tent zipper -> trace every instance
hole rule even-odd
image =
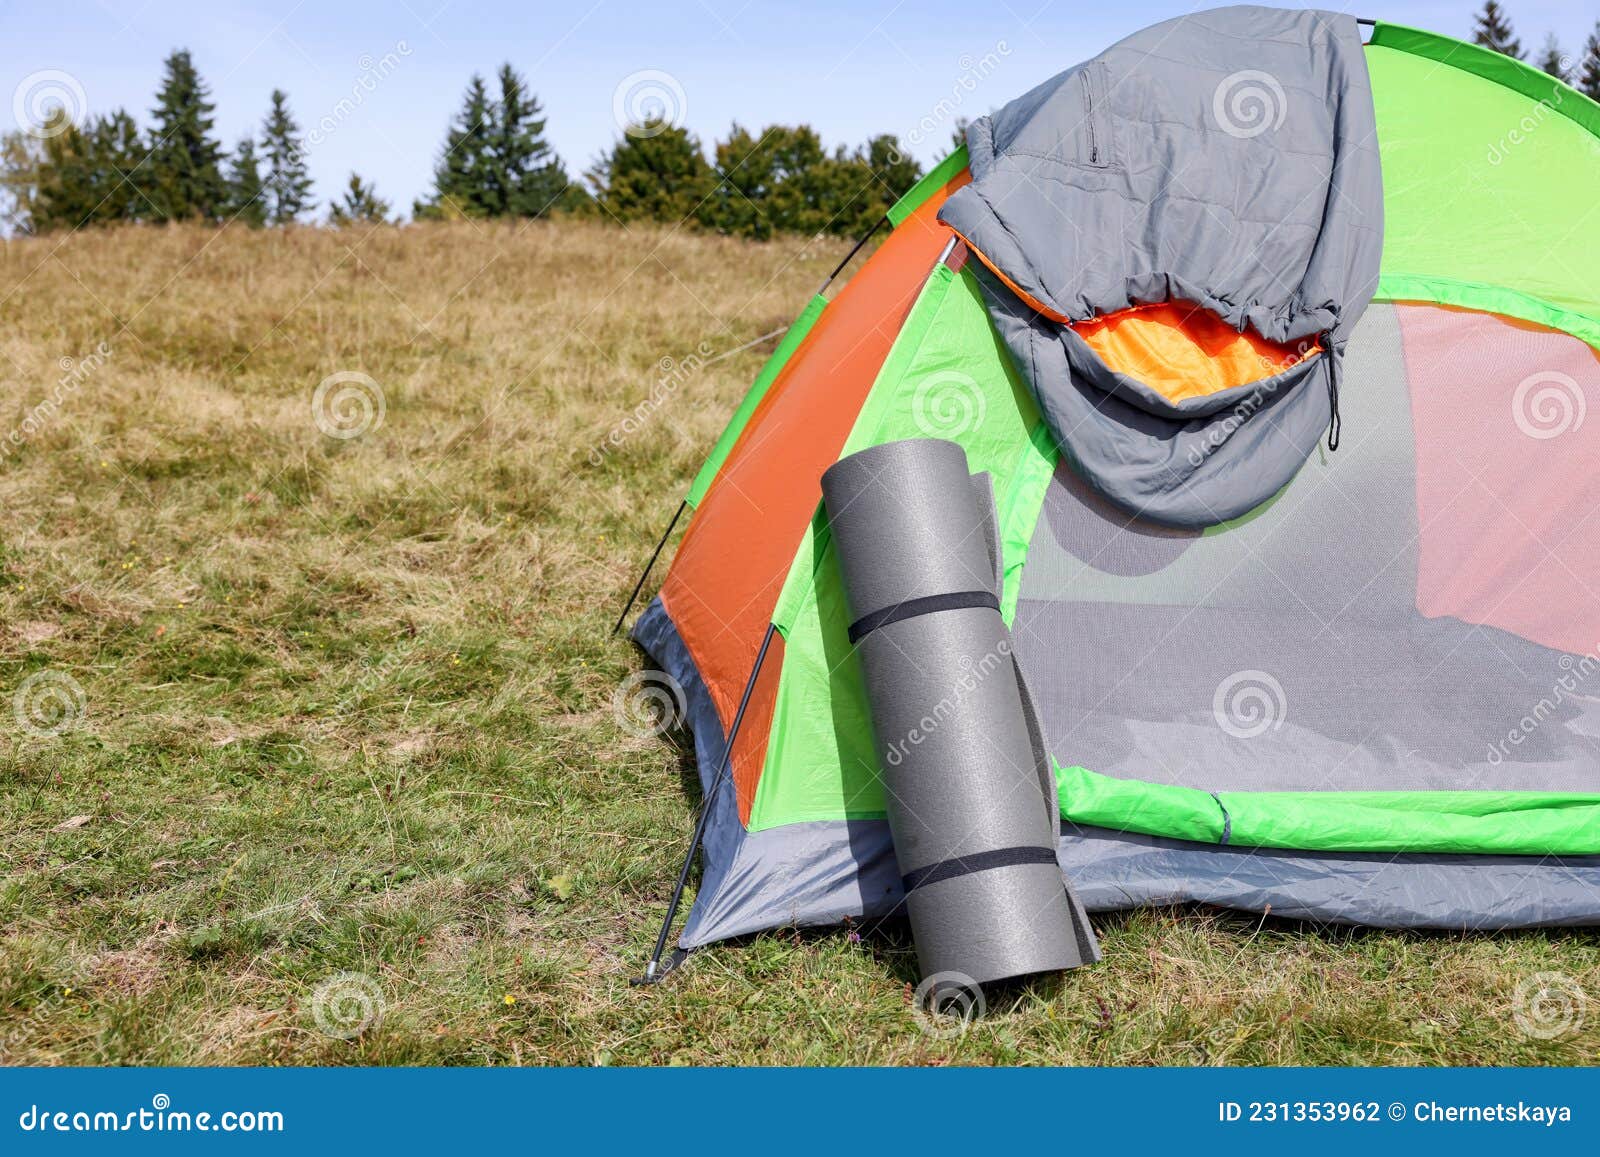
[[[1088,67],[1080,72],[1086,116],[1085,120],[1089,137],[1089,164],[1098,166],[1101,162],[1094,120],[1096,111],[1093,87]]]

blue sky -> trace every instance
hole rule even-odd
[[[946,149],[948,109],[977,116],[1142,26],[1196,9],[1192,5],[1048,3],[1035,0],[924,3],[739,0],[510,2],[506,0],[273,0],[170,3],[159,0],[69,0],[65,3],[0,1],[0,94],[14,97],[0,112],[3,128],[14,128],[17,86],[64,83],[43,73],[66,73],[93,113],[126,106],[144,124],[166,52],[186,45],[213,89],[220,135],[228,146],[259,125],[273,87],[284,87],[304,128],[322,124],[308,152],[319,198],[334,196],[353,169],[376,183],[380,193],[404,208],[428,186],[431,166],[469,75],[510,60],[527,75],[549,116],[548,136],[574,173],[583,170],[619,135],[614,110],[624,80],[623,100],[667,101],[708,145],[736,119],[745,124],[810,123],[832,144],[894,131],[926,160]],[[1534,51],[1553,30],[1574,56],[1600,13],[1596,0],[1503,0],[1526,47]],[[1360,14],[1467,36],[1476,1],[1359,0]]]

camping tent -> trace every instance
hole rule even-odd
[[[1191,900],[1294,917],[1398,927],[1491,928],[1600,922],[1600,425],[1585,409],[1600,392],[1600,105],[1520,62],[1444,37],[1379,22],[1364,39],[1347,16],[1233,8],[1156,26],[975,125],[968,146],[941,163],[887,213],[888,234],[837,293],[810,301],[764,368],[688,493],[692,522],[633,637],[684,690],[707,804],[699,834],[704,874],[680,942],[686,948],[771,927],[886,915],[903,899],[885,811],[882,771],[820,486],[824,470],[860,450],[907,438],[948,438],[991,480],[1003,561],[1000,605],[1034,695],[1060,791],[1060,865],[1089,911]],[[1047,260],[995,254],[1013,204],[1071,194],[1098,211],[1115,185],[1118,209],[1185,98],[1162,87],[1188,67],[1225,75],[1206,107],[1247,161],[1189,171],[1171,157],[1155,177],[1167,216],[1140,234],[1201,249],[1254,198],[1316,176],[1327,146],[1346,149],[1351,186],[1314,203],[1309,234],[1337,244],[1346,313],[1298,346],[1229,308],[1228,254],[1206,256],[1212,284],[1143,283],[1118,310],[1082,288],[1052,316]],[[1164,395],[1179,429],[1217,430],[1204,398],[1321,359],[1330,389],[1309,388],[1293,468],[1277,479],[1250,454],[1225,466],[1264,492],[1220,497],[1216,519],[1142,510],[1099,471],[1020,350],[1056,349],[1070,330],[1075,349]],[[1042,134],[1072,175],[1049,183],[1025,167],[1008,203],[982,190],[1079,80],[1084,116]],[[1277,70],[1204,60],[1206,33],[1243,17],[1256,32],[1244,58],[1283,47]],[[1324,37],[1356,38],[1332,77],[1300,62],[1323,58]],[[1101,243],[1080,219],[1043,223],[1079,248]],[[1338,235],[1327,223],[1366,195],[1361,227]],[[1269,269],[1302,304],[1312,272]],[[1220,416],[1244,430],[1265,425],[1236,405]],[[997,301],[1029,306],[1011,333]],[[1330,418],[1343,427],[1336,451],[1321,441]]]

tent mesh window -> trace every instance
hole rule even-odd
[[[1348,347],[1347,412],[1358,415],[1338,453],[1315,456],[1273,500],[1247,517],[1198,533],[1148,525],[1095,497],[1063,463],[1052,480],[1028,554],[1015,626],[1019,654],[1035,688],[1056,759],[1117,777],[1221,791],[1600,791],[1600,577],[1587,562],[1600,556],[1600,475],[1585,467],[1600,455],[1600,424],[1580,423],[1586,392],[1600,396],[1600,357],[1577,339],[1483,314],[1422,305],[1374,305]]]

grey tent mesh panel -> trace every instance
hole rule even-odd
[[[1561,683],[1597,660],[1540,646],[1509,632],[1417,610],[1419,526],[1411,407],[1397,307],[1373,306],[1351,338],[1343,394],[1345,441],[1337,453],[1317,453],[1268,507],[1233,525],[1198,534],[1142,524],[1089,494],[1064,463],[1051,484],[1028,557],[1014,629],[1019,658],[1036,693],[1047,740],[1056,760],[1115,776],[1214,790],[1600,790],[1600,677],[1587,695],[1562,693]],[[1503,742],[1532,712],[1539,721],[1515,747]]]

